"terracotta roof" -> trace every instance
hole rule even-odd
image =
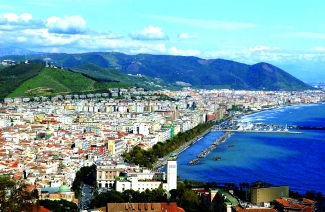
[[[154,212],[186,212],[181,208],[177,207],[177,204],[175,203],[108,203],[107,206],[107,211],[110,212],[120,211],[123,212],[123,211],[128,212],[132,211],[133,212],[143,212],[147,211]]]
[[[242,207],[238,206],[233,206],[232,208],[237,212],[276,212],[276,210],[271,208],[249,208],[243,209]]]
[[[304,203],[308,203],[313,204],[315,203],[315,201],[305,198],[304,198],[302,202]]]
[[[52,212],[52,211],[47,209],[42,206],[37,206],[39,207],[35,206],[32,210],[32,212]]]
[[[275,201],[282,205],[282,206],[286,208],[290,208],[301,209],[305,207],[303,204],[293,203],[290,202],[286,199],[282,198],[279,198],[275,199]]]

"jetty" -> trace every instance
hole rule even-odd
[[[232,132],[226,132],[224,135],[219,138],[208,147],[199,154],[198,153],[197,158],[204,158],[209,152],[215,148],[227,138],[228,138],[231,133]]]

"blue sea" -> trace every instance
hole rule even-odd
[[[207,135],[195,144],[180,154],[177,160],[178,164],[178,175],[182,180],[187,179],[209,182],[223,183],[230,182],[239,185],[240,182],[245,182],[252,183],[259,180],[266,182],[275,186],[288,185],[290,190],[303,194],[311,190],[325,194],[325,131],[321,130],[300,130],[288,129],[291,131],[299,131],[303,134],[265,133],[234,133],[204,158],[200,160],[199,164],[191,166],[186,164],[195,157],[203,150],[223,134],[222,132],[213,132]],[[253,123],[261,123],[281,125],[318,126],[325,127],[325,104],[307,104],[280,108],[264,111],[239,118],[244,121],[249,121]],[[221,160],[217,161],[212,160],[214,156],[221,157]],[[235,145],[230,148],[229,145]]]

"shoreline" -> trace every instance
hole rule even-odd
[[[195,148],[189,150],[186,154],[182,155],[179,162],[180,163],[179,170],[180,168],[179,175],[183,181],[185,179],[194,180],[198,180],[203,179],[202,174],[198,174],[191,174],[191,172],[196,172],[196,170],[200,170],[200,172],[205,172],[206,169],[209,175],[216,175],[217,172],[211,171],[210,156],[208,160],[207,159],[200,161],[202,164],[199,163],[198,167],[194,166],[189,166],[185,167],[184,163],[189,161],[189,160],[193,159],[192,155],[193,150],[197,155]],[[295,116],[300,113],[307,114],[312,113],[310,112],[317,111],[316,115],[311,115],[311,117],[320,117],[324,118],[324,113],[318,108],[324,108],[324,103],[320,102],[316,104],[298,104],[281,107],[277,107],[272,109],[280,109],[283,115],[277,115],[277,119],[274,119],[275,122],[278,121],[286,122],[287,120],[295,120]],[[295,183],[288,182],[280,180],[271,180],[274,179],[278,179],[276,176],[269,179],[269,174],[265,179],[260,177],[259,179],[263,179],[272,184],[277,185],[283,185],[281,184],[289,185],[291,189],[292,189],[298,193],[302,194],[306,191],[304,187],[300,186]],[[230,181],[236,184],[241,180],[237,181],[236,177],[232,176],[234,174],[230,174],[229,178],[227,178],[227,174],[223,174],[222,176],[213,178],[206,178],[203,182],[210,182],[214,181],[218,183],[219,182],[226,182]],[[229,168],[222,163],[218,163],[214,165],[218,171],[221,168],[225,169]],[[244,178],[247,177],[244,172],[244,174],[237,178],[243,177],[243,179],[250,183],[255,180],[250,181],[250,178]],[[288,146],[292,145],[290,142],[298,144],[294,146],[299,146],[300,142],[291,141],[287,139],[285,142],[289,141],[288,142]],[[261,114],[262,118],[268,117],[270,112],[266,111],[266,113]],[[310,140],[309,136],[308,138],[303,138],[308,142],[302,141],[301,144],[306,145],[306,143],[310,143],[307,140]],[[264,112],[262,111],[258,111],[249,119],[254,120],[257,116],[255,114],[259,112]],[[313,141],[313,149],[317,150],[317,146],[316,141]],[[224,153],[214,153],[218,156],[224,158]],[[302,185],[310,185],[304,182],[305,181],[301,179]],[[319,135],[324,134],[320,131],[316,132],[322,134],[316,134]],[[278,158],[273,158],[274,161],[278,161]],[[306,118],[300,120],[309,120],[304,116],[302,116]],[[319,188],[311,188],[319,191]],[[317,175],[314,176],[323,176],[323,174]],[[260,139],[264,139],[262,134]],[[303,153],[306,148],[303,148],[302,151]],[[231,167],[230,167],[230,170],[236,169]],[[236,139],[238,140],[240,137],[237,136]],[[289,112],[294,114],[290,115],[289,116]],[[273,119],[267,121],[272,122]],[[321,135],[317,140],[321,139]],[[206,142],[208,147],[209,142]],[[258,170],[253,169],[258,173]],[[221,151],[225,153],[224,149]],[[281,118],[285,116],[285,119]],[[196,175],[199,177],[196,179]],[[286,149],[282,151],[287,151]],[[294,152],[295,152],[295,150],[291,150]],[[229,155],[231,153],[226,153]],[[215,156],[214,154],[211,156]],[[321,123],[316,122],[319,124]],[[252,114],[247,114],[250,115]],[[297,120],[298,121],[301,119]],[[303,170],[305,169],[300,169]],[[317,179],[319,178],[314,178]]]
[[[321,104],[325,102],[319,102],[317,103],[301,103],[286,105],[269,108],[263,108],[260,110],[254,111],[250,111],[246,113],[238,115],[236,115],[232,117],[226,117],[228,118],[220,123],[222,123],[233,118],[237,118],[236,119],[255,114],[265,111],[274,110],[282,108],[294,107],[297,106],[306,105],[310,105]],[[211,133],[211,128],[213,128],[213,126],[207,130],[193,139],[187,142],[181,146],[176,149],[176,150],[172,152],[177,154],[177,155],[181,153],[191,146],[193,145],[206,135],[210,133]],[[166,165],[168,160],[170,157],[170,155],[168,155],[159,160],[154,164],[153,165],[153,169],[155,170],[157,169],[158,170],[165,166]],[[216,139],[219,139],[224,136],[227,132],[223,132],[225,133],[218,138]],[[235,131],[232,131],[232,133],[235,133]]]
[[[201,134],[199,135],[195,138],[189,141],[188,141],[184,144],[179,147],[175,150],[172,152],[177,154],[177,156],[188,148],[193,145],[200,140],[206,135],[210,133],[212,126]],[[170,157],[171,152],[170,154],[157,161],[154,165],[153,163],[153,169],[160,169],[167,164],[167,162]]]

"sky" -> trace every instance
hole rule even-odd
[[[281,65],[307,63],[325,63],[325,1],[321,0],[308,1],[304,0],[45,0],[0,0],[0,47],[17,47],[39,52],[74,53],[97,51],[115,51],[130,54],[137,54],[142,53],[172,55],[195,56],[206,59],[222,58],[250,64],[263,61]]]

